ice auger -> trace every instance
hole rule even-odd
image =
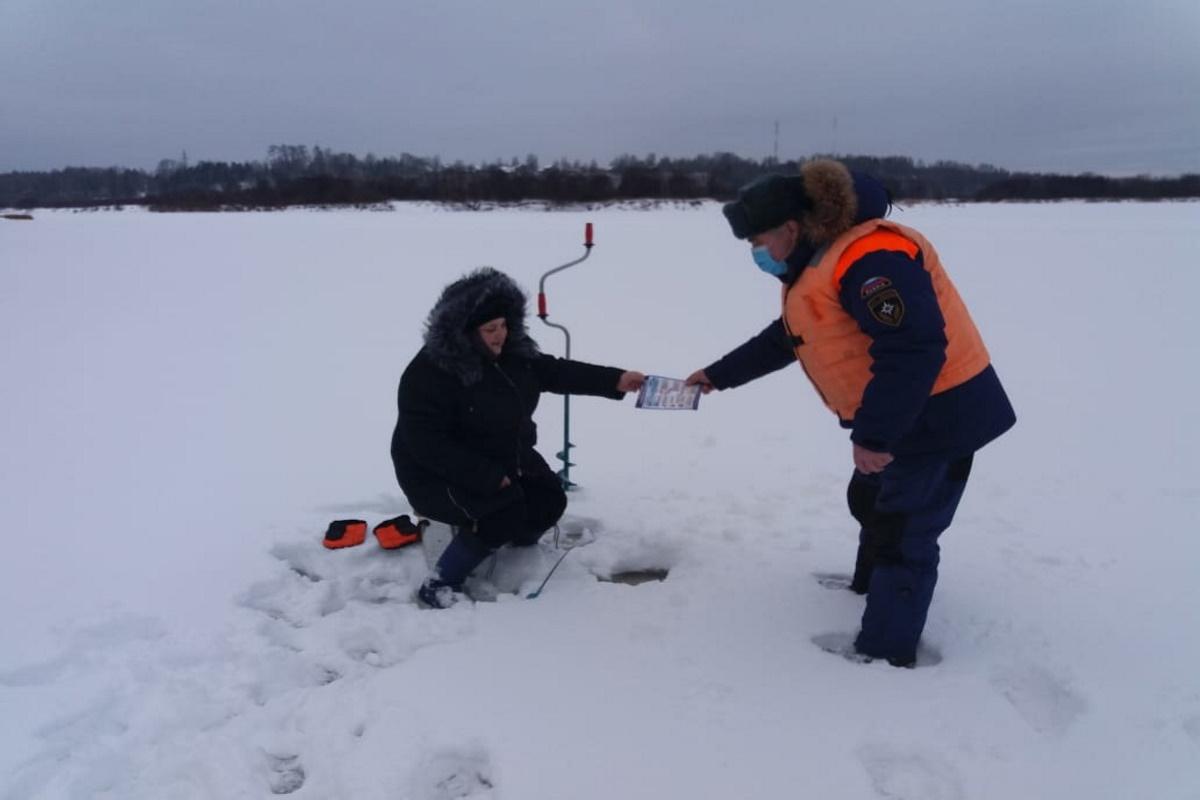
[[[546,279],[561,271],[578,264],[587,259],[593,246],[593,225],[589,221],[585,226],[585,254],[579,258],[552,269],[543,274],[539,282],[538,305],[538,316],[544,324],[562,331],[566,341],[565,356],[568,360],[571,356],[571,339],[570,332],[565,326],[549,321],[545,288]],[[564,395],[563,449],[555,455],[563,463],[563,467],[557,473],[565,489],[570,489],[576,485],[569,478],[570,467],[575,465],[570,461],[570,450],[574,447],[569,438],[570,408],[570,395]]]

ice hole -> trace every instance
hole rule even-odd
[[[620,583],[630,585],[637,585],[653,581],[663,582],[669,574],[669,570],[665,568],[647,568],[617,571],[606,577],[598,576],[599,580],[605,582]]]

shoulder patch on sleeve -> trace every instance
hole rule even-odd
[[[866,280],[861,286],[860,291],[860,298],[865,299],[882,290],[892,286],[892,281],[886,277],[880,276],[876,276]]]
[[[882,288],[866,299],[868,308],[873,318],[885,325],[896,327],[900,325],[904,317],[905,311],[904,303],[898,291],[894,288]]]

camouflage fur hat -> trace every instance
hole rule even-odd
[[[758,178],[740,189],[736,200],[722,207],[735,238],[746,239],[779,226],[790,219],[800,223],[804,237],[817,245],[829,242],[853,226],[857,211],[857,199],[851,174],[842,163],[828,159],[818,159],[802,165],[799,175],[772,174]]]

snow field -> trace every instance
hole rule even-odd
[[[419,344],[422,320],[442,286],[475,264],[505,269],[534,295],[541,272],[581,255],[583,221],[595,221],[597,246],[587,262],[549,280],[550,317],[571,326],[576,358],[681,378],[742,341],[777,313],[778,293],[726,231],[717,207],[461,213],[412,204],[388,213],[332,212],[226,215],[49,212],[0,228],[0,375],[0,510],[14,532],[0,575],[0,798],[448,798],[773,797],[922,798],[1200,798],[1200,640],[1194,635],[1199,487],[1191,462],[1200,438],[1186,411],[1197,399],[1191,314],[1200,283],[1190,264],[1200,237],[1195,203],[917,206],[897,213],[932,239],[974,314],[1019,414],[1018,428],[981,453],[956,522],[943,539],[942,575],[925,638],[942,661],[911,671],[849,663],[814,646],[812,638],[855,631],[863,599],[821,586],[815,574],[849,570],[856,534],[844,504],[850,445],[796,368],[703,400],[697,412],[639,412],[627,401],[572,400],[573,517],[598,520],[597,541],[570,554],[537,600],[520,599],[544,577],[556,553],[501,554],[495,582],[519,593],[435,613],[410,603],[426,566],[418,549],[324,551],[319,540],[329,519],[356,516],[374,523],[407,510],[387,457],[397,377]],[[547,394],[538,412],[543,455],[561,447],[561,400]],[[669,569],[667,580],[632,586],[596,580],[618,571]],[[530,317],[530,330],[548,352],[561,353],[561,336]]]

